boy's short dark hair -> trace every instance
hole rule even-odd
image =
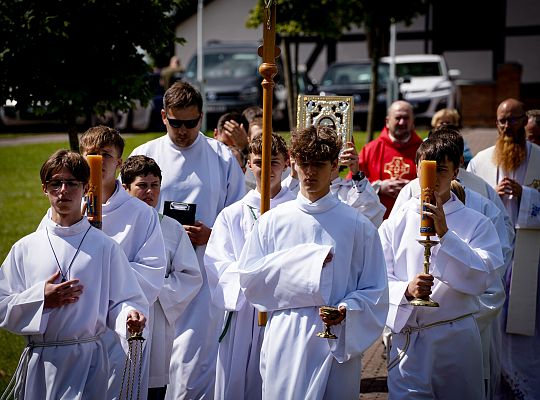
[[[163,107],[166,112],[170,109],[184,109],[192,106],[196,106],[199,112],[202,112],[203,102],[202,96],[198,90],[187,82],[176,82],[166,91],[163,100]]]
[[[61,149],[52,154],[43,164],[40,170],[41,183],[44,184],[51,179],[53,175],[59,172],[64,168],[68,169],[78,181],[83,182],[84,184],[88,183],[90,175],[90,168],[87,162],[82,155],[70,150]]]
[[[457,145],[462,155],[463,154],[464,148],[464,140],[457,126],[449,125],[442,125],[441,127],[435,128],[429,132],[428,138],[433,139],[438,139],[447,140],[451,141]]]
[[[298,162],[325,161],[334,161],[338,158],[342,145],[342,140],[331,126],[312,126],[294,131],[292,134],[290,152],[293,159]]]
[[[220,116],[219,120],[218,118],[217,128],[220,133],[223,129],[226,121],[230,121],[232,120],[236,122],[240,125],[243,126],[245,131],[248,132],[249,126],[249,124],[245,117],[241,114],[237,112],[229,112]]]
[[[421,144],[416,153],[415,161],[417,165],[421,160],[433,160],[438,162],[436,163],[442,163],[447,159],[453,163],[455,168],[459,168],[460,162],[461,154],[457,145],[451,141],[438,138],[436,139],[429,138]]]
[[[272,132],[272,137],[271,152],[272,156],[277,156],[281,153],[286,161],[289,157],[287,145],[285,141],[281,135]],[[256,155],[262,155],[262,135],[256,135],[252,140],[249,145],[249,153]]]
[[[124,140],[117,130],[106,126],[100,125],[101,126],[91,127],[85,132],[83,134],[80,139],[79,149],[81,153],[86,153],[99,150],[106,146],[114,146],[119,152],[119,156],[122,156],[125,144]]]
[[[161,170],[160,168],[153,158],[148,157],[143,155],[136,155],[128,158],[123,164],[120,170],[120,172],[122,183],[128,186],[132,184],[138,176],[147,176],[150,174],[158,177],[161,183],[162,177]]]

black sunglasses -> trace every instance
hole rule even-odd
[[[195,119],[187,120],[175,119],[167,117],[166,117],[168,122],[170,126],[176,129],[180,128],[184,125],[187,129],[191,129],[196,127],[201,117],[201,115],[200,115]]]

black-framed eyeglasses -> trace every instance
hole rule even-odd
[[[523,118],[526,116],[524,115],[520,115],[522,116],[498,119],[497,122],[500,126],[505,126],[506,124],[511,125],[515,125],[523,121]]]
[[[180,128],[184,126],[188,129],[192,129],[196,127],[199,121],[200,121],[201,115],[200,115],[195,119],[185,120],[169,118],[168,116],[166,117],[168,122],[170,126],[176,129]]]
[[[83,182],[75,180],[51,180],[45,182],[46,187],[47,191],[52,192],[57,192],[65,185],[66,189],[70,191],[78,189],[83,183]]]

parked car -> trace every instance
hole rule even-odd
[[[353,124],[357,127],[364,129],[366,125],[371,82],[372,78],[371,73],[371,61],[367,60],[365,61],[337,62],[330,65],[324,73],[318,88],[319,94],[330,96],[334,95],[341,96],[353,96],[354,108]],[[376,127],[382,126],[386,112],[386,88],[388,77],[388,64],[380,64],[378,72],[379,76],[375,114]]]
[[[432,117],[435,112],[443,108],[456,108],[456,88],[454,80],[460,75],[460,71],[455,69],[448,69],[445,59],[442,55],[424,54],[418,55],[403,55],[395,56],[396,72],[400,88],[401,97],[413,105],[416,118],[422,118],[427,119]],[[389,65],[391,62],[391,57],[383,57],[380,61]]]
[[[221,42],[211,41],[203,48],[204,60],[203,77],[205,81],[204,85],[206,113],[210,120],[214,121],[223,113],[233,111],[241,112],[244,108],[254,105],[262,106],[262,77],[259,73],[258,69],[262,61],[257,52],[259,44],[255,42],[244,43],[234,42]],[[274,91],[273,112],[274,120],[280,120],[286,117],[286,92],[283,82],[281,59],[277,57],[278,73],[274,78]],[[195,53],[188,63],[184,76],[185,80],[199,87],[197,80],[197,56]]]

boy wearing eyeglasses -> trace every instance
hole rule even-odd
[[[158,211],[163,212],[164,201],[173,201],[196,204],[196,222],[192,225],[183,225],[195,248],[204,279],[202,288],[190,305],[190,311],[177,324],[177,337],[174,343],[170,374],[170,384],[167,390],[167,398],[191,398],[212,397],[214,392],[215,368],[219,332],[222,322],[223,316],[212,303],[204,269],[203,256],[214,222],[219,212],[225,207],[241,199],[245,194],[244,175],[236,159],[226,145],[200,132],[203,100],[201,94],[191,85],[185,82],[177,82],[166,91],[163,101],[162,120],[167,132],[161,137],[146,143],[136,148],[131,155],[145,155],[154,159],[162,170],[161,190],[157,207]]]
[[[124,147],[124,140],[116,130],[105,126],[97,126],[88,129],[80,138],[80,152],[83,156],[92,155],[101,155],[103,160],[102,173],[102,230],[120,245],[126,255],[149,304],[152,305],[156,300],[164,282],[166,261],[164,243],[157,212],[139,200],[130,196],[123,188],[116,178],[118,170],[122,162],[122,155]],[[114,398],[120,392],[126,355],[119,340],[113,335],[111,330],[105,334],[104,339],[106,343],[110,361],[110,377],[107,398]],[[149,351],[152,339],[152,330],[147,334],[143,356],[142,373],[140,384],[140,389],[143,393],[147,392],[149,369]],[[149,315],[150,321],[153,315]]]
[[[106,398],[108,375],[108,357],[103,339],[107,329],[119,338],[126,338],[127,330],[138,333],[145,327],[148,303],[122,249],[109,237],[90,225],[81,212],[81,201],[87,189],[90,172],[88,165],[80,154],[66,150],[59,150],[50,156],[42,166],[40,173],[43,191],[51,206],[49,216],[43,221],[43,228],[16,242],[0,269],[0,327],[27,338],[28,343],[18,368],[15,398],[35,399],[82,398]]]

